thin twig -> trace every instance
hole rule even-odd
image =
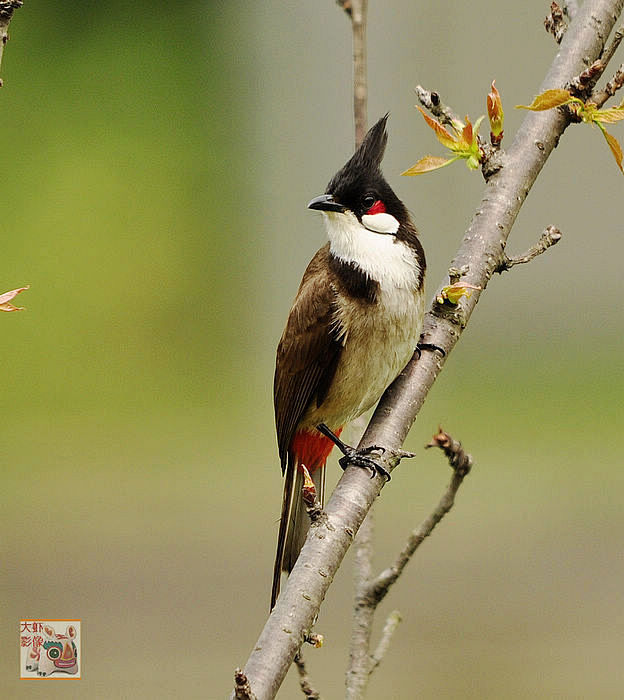
[[[439,93],[435,91],[429,91],[420,85],[416,85],[415,91],[419,101],[441,123],[450,127],[456,131],[461,130],[464,125],[462,121],[452,108],[442,102]],[[502,152],[500,148],[500,143],[493,145],[478,135],[478,142],[483,155],[483,160],[481,164],[482,173],[486,181],[500,170],[502,166]]]
[[[405,546],[398,556],[394,564],[380,573],[372,583],[370,595],[376,606],[387,594],[390,588],[396,581],[417,549],[440,521],[450,510],[454,503],[455,496],[465,477],[470,471],[472,464],[472,457],[464,451],[460,443],[454,440],[440,428],[438,433],[427,447],[437,446],[443,449],[449,460],[450,465],[453,469],[453,475],[450,482],[435,509],[410,535]]]
[[[496,272],[501,273],[510,269],[515,265],[520,264],[528,263],[554,245],[560,241],[562,237],[562,233],[555,226],[549,226],[543,232],[537,243],[533,246],[523,255],[510,258],[503,253],[501,262]]]
[[[400,614],[395,611],[387,620],[378,646],[374,653],[370,655],[370,645],[373,619],[378,605],[401,574],[407,563],[420,544],[432,531],[435,526],[452,507],[455,494],[472,465],[472,459],[463,449],[460,443],[455,441],[441,429],[428,447],[436,445],[444,450],[454,471],[454,476],[442,499],[434,511],[408,539],[408,543],[393,566],[383,571],[374,579],[370,574],[359,588],[356,600],[355,624],[352,636],[352,656],[346,683],[346,700],[359,700],[364,697],[370,676],[381,660],[389,647],[391,637],[400,621]],[[357,655],[354,659],[354,648]]]
[[[618,48],[624,37],[624,25],[618,28],[615,32],[612,41],[606,46],[601,55],[600,60],[605,66],[609,63]]]
[[[568,83],[568,87],[573,94],[584,98],[594,87],[599,79],[602,75],[624,37],[624,27],[620,27],[615,33],[613,39],[608,46],[605,47],[601,54],[600,58],[595,61],[586,69]],[[595,103],[601,96],[604,91],[600,91],[595,97],[592,93],[589,98]],[[601,104],[606,101],[602,100]]]
[[[611,80],[608,81],[603,90],[599,91],[595,91],[592,95],[591,100],[596,104],[598,108],[602,107],[609,98],[615,95],[616,92],[624,86],[624,62],[618,69]]]
[[[370,673],[372,673],[382,661],[389,648],[391,639],[402,620],[401,614],[398,610],[394,610],[388,617],[384,626],[380,640],[375,651],[372,655]]]
[[[315,690],[311,683],[301,651],[299,651],[293,659],[299,673],[299,683],[304,696],[310,700],[321,700],[321,696],[318,691]]]
[[[353,48],[353,91],[354,99],[353,103],[355,127],[355,142],[356,148],[362,142],[367,130],[367,101],[368,95],[367,72],[366,41],[367,11],[368,0],[338,0],[338,5],[343,8],[351,20]]]
[[[454,127],[463,122],[458,116],[451,108],[442,102],[439,93],[427,90],[418,84],[414,89],[420,103],[427,109],[443,124]]]
[[[452,469],[463,478],[470,472],[473,464],[472,458],[470,454],[466,453],[460,442],[455,440],[439,426],[438,433],[432,437],[432,441],[425,446],[426,449],[437,447],[443,450],[447,458]]]

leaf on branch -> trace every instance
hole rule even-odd
[[[503,137],[504,117],[504,112],[502,106],[502,100],[500,94],[495,86],[495,80],[493,80],[491,86],[491,91],[487,96],[487,108],[490,127],[490,134],[492,145],[499,145]]]
[[[25,290],[29,289],[30,285],[12,290],[0,295],[0,311],[8,312],[15,311],[19,311],[24,309],[24,307],[16,307],[10,303],[18,294]]]
[[[593,121],[612,124],[622,120],[624,120],[624,107],[620,106],[596,111],[593,116]]]
[[[309,471],[303,464],[302,467],[304,478],[304,482],[302,488],[302,497],[307,506],[313,507],[317,498],[317,494],[314,482],[312,481]]]
[[[516,109],[525,109],[533,111],[543,111],[551,109],[573,102],[578,102],[582,104],[581,100],[572,96],[568,90],[560,89],[550,89],[536,96],[530,105],[516,105]]]
[[[622,149],[618,141],[615,137],[610,134],[602,126],[602,132],[612,152],[618,166],[620,170],[624,175],[623,164],[623,154]]]
[[[620,170],[624,173],[622,164],[623,158],[622,149],[617,139],[606,131],[603,124],[612,124],[624,119],[624,103],[612,108],[598,109],[596,103],[590,100],[584,102],[578,98],[572,97],[568,90],[549,90],[536,97],[531,105],[527,106],[520,105],[516,107],[536,111],[541,111],[564,105],[569,104],[572,111],[581,122],[592,124],[596,124],[601,130]]]
[[[438,140],[442,145],[452,150],[457,141],[456,137],[447,131],[444,126],[435,119],[429,116],[421,107],[417,106],[417,108],[421,113],[426,122],[435,133]]]
[[[402,173],[401,174],[405,176],[412,176],[421,174],[435,170],[445,166],[453,162],[459,158],[459,155],[449,159],[445,158],[428,155],[421,159],[414,165]]]
[[[438,169],[460,159],[466,160],[466,165],[471,169],[477,169],[482,159],[482,154],[478,140],[478,130],[483,117],[479,118],[473,126],[467,115],[465,124],[458,121],[452,123],[453,134],[439,122],[425,113],[423,109],[417,106],[426,122],[434,131],[439,142],[451,152],[451,158],[445,158],[428,155],[421,159],[413,166],[401,174],[404,175],[418,175]]]
[[[464,282],[457,282],[452,285],[444,286],[436,298],[436,301],[440,304],[444,304],[447,300],[451,305],[456,305],[463,296],[470,297],[472,292],[468,290],[481,290],[481,286],[477,286]]]

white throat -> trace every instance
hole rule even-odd
[[[363,226],[352,212],[339,213],[322,211],[330,242],[330,251],[337,257],[346,262],[355,264],[384,287],[388,286],[398,288],[413,288],[417,286],[420,275],[420,267],[413,251],[409,245],[388,233],[377,233]]]

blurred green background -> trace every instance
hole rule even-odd
[[[305,264],[324,239],[321,221],[304,207],[352,152],[350,29],[335,3],[150,2],[57,4],[30,0],[14,16],[2,65],[0,150],[3,154],[1,291],[31,283],[18,300],[28,311],[0,317],[3,364],[3,448],[0,696],[10,698],[225,698],[235,665],[243,665],[266,616],[281,490],[271,399],[274,349]],[[622,179],[597,129],[569,129],[524,206],[507,251],[522,253],[549,223],[559,226],[565,239],[548,254],[493,281],[412,431],[407,444],[419,457],[403,464],[377,504],[378,567],[389,564],[410,531],[435,505],[450,473],[441,455],[420,450],[440,423],[465,444],[477,463],[450,515],[423,547],[379,612],[378,624],[395,607],[405,619],[371,685],[370,697],[475,698],[617,698],[624,687],[622,408]],[[483,182],[460,165],[416,180],[398,176],[419,157],[442,150],[414,108],[416,83],[438,90],[460,113],[480,116],[493,77],[504,99],[508,141],[524,116],[511,108],[532,99],[557,49],[541,25],[549,2],[508,3],[398,2],[369,4],[369,121],[391,111],[385,174],[414,214],[428,255],[430,296],[441,281],[479,199]],[[36,618],[82,618],[83,681],[72,684],[18,681],[18,620]],[[314,681],[327,699],[341,698],[347,654],[351,573],[347,562],[330,591],[317,626],[327,644],[306,654]],[[299,697],[292,673],[279,697]]]

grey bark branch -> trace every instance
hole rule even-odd
[[[574,19],[578,11],[578,4],[577,0],[567,0],[562,3],[564,11],[569,19]]]
[[[245,666],[245,673],[258,700],[267,700],[275,696],[307,631],[311,628],[327,591],[360,525],[384,484],[383,477],[370,478],[361,469],[348,467],[325,508],[327,518],[313,524],[298,560]],[[521,207],[536,178],[568,125],[568,118],[559,110],[527,114],[508,152],[503,155],[503,167],[485,185],[482,199],[452,264],[459,269],[467,266],[466,281],[484,289],[501,261],[507,239]],[[482,292],[477,290],[468,298],[461,298],[458,309],[447,311],[435,303],[426,316],[424,341],[445,349],[445,357],[434,351],[423,352],[419,361],[414,357],[384,395],[361,442],[360,447],[376,444],[395,450],[401,446],[429,391],[474,310]],[[597,59],[622,10],[624,0],[586,0],[566,32],[556,56],[538,92],[553,88],[561,88],[590,62]],[[392,471],[399,459],[386,452],[380,459],[387,470]]]

